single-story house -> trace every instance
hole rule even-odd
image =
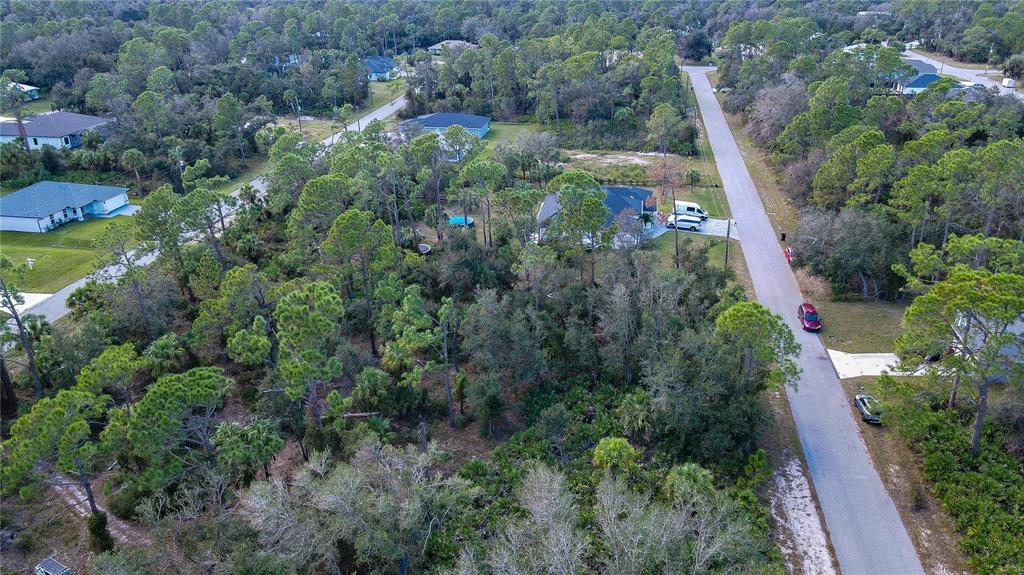
[[[428,47],[427,49],[432,55],[441,55],[446,47],[449,51],[459,51],[472,48],[477,48],[477,45],[472,43],[461,40],[444,40]]]
[[[35,567],[34,574],[37,575],[72,575],[70,569],[52,557],[49,557],[39,562]]]
[[[64,182],[41,181],[0,198],[0,230],[5,231],[36,232],[46,232],[72,220],[80,221],[92,216],[107,217],[128,206],[127,188]]]
[[[21,92],[23,101],[29,101],[38,99],[40,95],[38,87],[25,84],[14,83],[14,86]]]
[[[398,65],[393,58],[385,56],[369,56],[363,60],[369,70],[368,78],[373,81],[382,81],[392,79],[397,71]]]
[[[914,58],[902,58],[904,62],[914,68],[917,74],[935,74],[937,71],[933,65]]]
[[[39,149],[46,145],[56,148],[75,148],[81,145],[81,135],[87,131],[96,129],[108,123],[107,119],[95,116],[61,111],[43,113],[25,118],[23,124],[30,149]],[[14,120],[0,121],[0,144],[20,139],[18,123]]]
[[[420,116],[403,122],[403,124],[418,124],[424,131],[442,134],[451,126],[460,125],[470,133],[482,139],[489,131],[491,118],[477,115],[458,113],[439,112]]]
[[[620,213],[630,208],[638,215],[645,213],[653,213],[657,210],[655,205],[649,205],[653,194],[651,190],[644,188],[629,186],[600,186],[606,193],[604,203],[610,212],[605,225],[610,225]],[[536,221],[539,229],[543,230],[549,225],[553,217],[561,211],[556,192],[546,196],[543,201],[536,217]]]
[[[933,73],[921,73],[909,79],[905,84],[896,85],[896,92],[906,95],[915,95],[921,93],[931,84],[941,79],[940,75]]]

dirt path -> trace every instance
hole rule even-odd
[[[69,504],[69,510],[86,521],[91,512],[86,495],[82,487],[68,476],[61,474],[55,474],[52,478],[52,488],[57,495]],[[107,513],[108,523],[108,530],[119,544],[133,546],[140,546],[151,545],[152,541],[140,526],[121,519],[106,511],[97,500],[97,507]]]

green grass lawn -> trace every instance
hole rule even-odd
[[[542,126],[534,123],[518,123],[492,122],[490,126],[490,130],[482,140],[485,147],[480,157],[487,158],[491,157],[496,146],[507,143],[514,142],[518,135],[525,132],[538,132],[542,131]]]
[[[23,103],[21,107],[21,112],[24,118],[30,116],[45,112],[51,111],[51,100],[48,98],[40,98],[35,100]],[[12,116],[13,118],[13,113],[8,110],[4,110],[3,112]]]
[[[82,222],[73,222],[46,233],[33,233],[4,231],[0,233],[0,253],[9,257],[18,265],[30,257],[36,259],[33,268],[27,272],[24,280],[19,286],[23,291],[38,293],[53,293],[92,272],[98,254],[92,243],[114,218],[92,218]]]
[[[880,301],[813,301],[823,321],[824,328],[821,335],[826,347],[850,353],[891,352],[895,349],[895,340],[903,331],[901,327],[901,319],[906,306],[902,304]]]

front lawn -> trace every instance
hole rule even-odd
[[[898,303],[882,301],[824,301],[813,301],[822,319],[824,328],[821,334],[826,347],[850,353],[892,352],[895,348],[895,340],[902,332],[901,321],[906,305]]]
[[[9,257],[17,264],[24,262],[26,258],[35,258],[33,269],[27,272],[24,280],[19,286],[24,292],[39,293],[53,293],[89,274],[93,271],[98,252],[93,246],[93,242],[114,218],[92,218],[82,222],[73,222],[46,233],[0,231],[0,253]]]

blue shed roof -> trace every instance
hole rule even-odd
[[[0,216],[34,218],[42,218],[68,207],[80,208],[96,201],[105,201],[127,192],[129,188],[64,182],[41,181],[0,198]]]
[[[492,120],[488,117],[461,113],[454,113],[441,112],[423,115],[408,121],[418,123],[427,129],[447,128],[456,125],[460,125],[468,129],[477,129],[485,126]]]
[[[370,56],[363,59],[372,74],[385,74],[390,72],[397,67],[397,63],[391,57],[383,56]]]
[[[924,73],[916,76],[909,81],[906,86],[908,88],[925,88],[932,83],[941,79],[940,75],[932,73]]]

